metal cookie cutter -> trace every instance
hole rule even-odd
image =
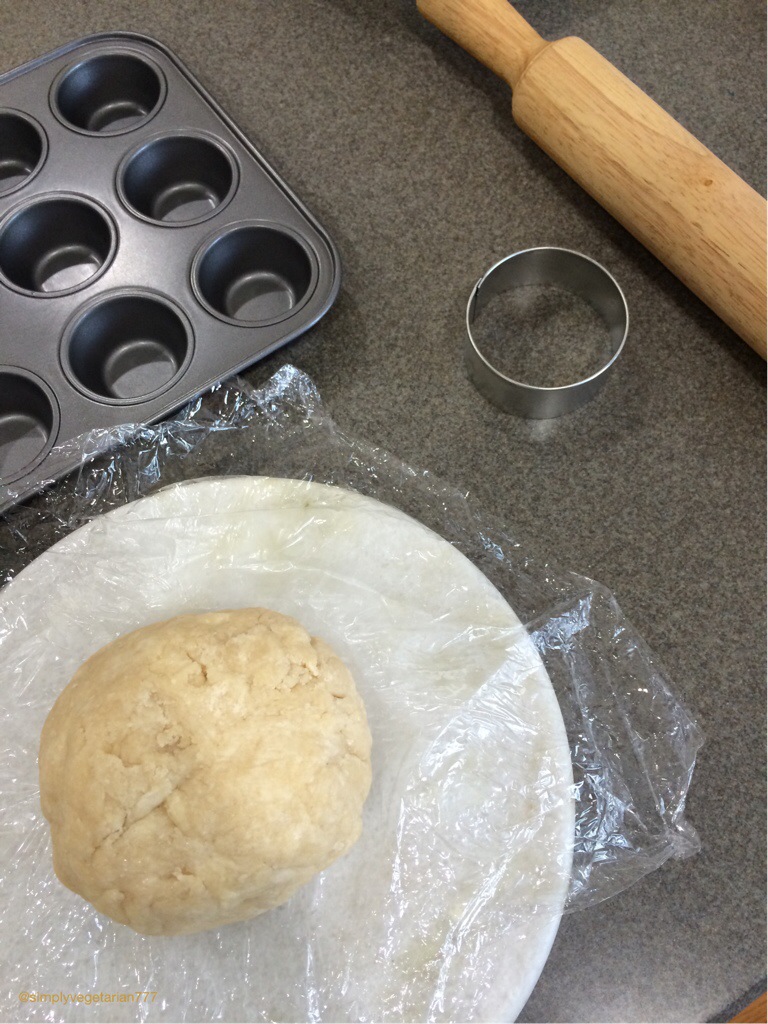
[[[466,360],[470,379],[485,397],[506,412],[537,419],[552,418],[572,411],[593,397],[602,385],[623,349],[628,330],[629,316],[625,298],[613,276],[594,260],[574,251],[551,247],[540,247],[515,253],[496,263],[475,285],[469,300],[466,317],[467,333]],[[609,330],[612,354],[603,366],[590,376],[570,384],[554,387],[542,387],[526,384],[507,376],[495,368],[481,352],[472,334],[472,326],[477,315],[492,296],[524,285],[555,285],[584,299],[602,316]]]

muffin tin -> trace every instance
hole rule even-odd
[[[324,230],[175,55],[155,39],[128,33],[109,33],[76,41],[0,77],[0,482],[21,497],[42,481],[73,467],[51,459],[51,449],[91,429],[161,419],[218,380],[241,369],[303,333],[329,309],[339,290],[340,268],[336,249]]]

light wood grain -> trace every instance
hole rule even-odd
[[[504,0],[416,0],[421,13],[437,27],[514,88],[530,60],[546,45],[546,41]]]
[[[764,993],[740,1013],[733,1018],[731,1024],[765,1024],[768,1018],[768,1014],[766,1000],[766,993]]]
[[[419,8],[434,23],[513,86],[512,113],[518,125],[566,171],[765,359],[766,353],[766,205],[763,198],[643,92],[586,43],[574,37],[546,44],[505,0],[418,0]]]
[[[513,117],[524,131],[750,345],[766,357],[766,225],[764,200],[658,105],[581,39],[568,38],[549,45],[530,62],[513,95]]]

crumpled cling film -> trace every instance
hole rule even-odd
[[[597,583],[538,562],[459,492],[336,427],[309,377],[287,365],[256,391],[237,379],[219,385],[168,423],[91,432],[60,454],[83,458],[79,471],[1,517],[0,663],[3,731],[0,755],[0,850],[3,1019],[27,1020],[165,1020],[388,1021],[508,1019],[520,1011],[546,957],[561,913],[584,909],[625,889],[668,859],[696,853],[699,839],[683,815],[701,733],[609,592]],[[162,583],[196,562],[202,538],[232,537],[255,526],[257,536],[273,530],[273,550],[288,552],[276,571],[266,555],[230,555],[227,569],[237,575],[246,560],[267,597],[327,637],[352,667],[369,712],[374,739],[374,783],[358,846],[282,907],[244,924],[174,939],[141,936],[108,920],[58,883],[52,871],[49,831],[39,809],[36,750],[45,714],[85,653],[165,611]],[[331,570],[333,550],[323,565],[313,529],[335,538],[362,521],[414,570],[412,589],[424,606],[398,608],[386,578],[365,581],[352,610]],[[199,504],[195,486],[175,488],[180,505],[164,505],[167,485],[202,478],[254,476],[335,485],[333,494],[307,485],[315,504],[292,500],[276,514],[268,495],[262,505]],[[74,534],[96,518],[159,490],[157,512],[142,520],[119,511]],[[66,537],[48,556],[57,586],[49,590],[25,567]],[[190,570],[181,589],[184,607],[205,601],[205,583]],[[106,593],[96,616],[83,596],[94,583]],[[560,711],[567,739],[555,717],[533,710],[528,698]],[[505,600],[501,600],[461,555],[479,568]],[[466,593],[480,595],[467,622]],[[447,592],[443,616],[429,606]],[[426,532],[399,513],[412,517],[451,545]]]

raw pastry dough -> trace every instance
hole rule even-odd
[[[351,847],[360,835],[362,808],[371,783],[370,738],[364,707],[349,671],[322,640],[311,638],[295,620],[265,609],[249,609],[182,616],[137,630],[110,643],[86,661],[56,701],[43,727],[39,759],[42,810],[52,826],[54,868],[61,881],[110,917],[142,933],[172,935],[198,931],[249,918],[279,904]]]

